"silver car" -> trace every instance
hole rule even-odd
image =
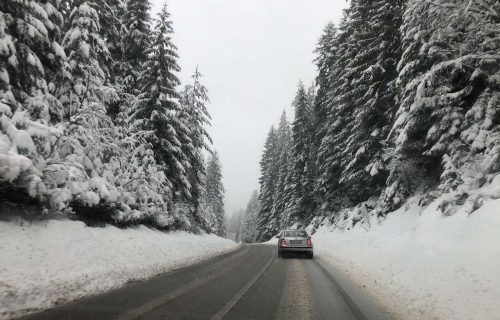
[[[285,253],[301,253],[305,254],[308,258],[313,259],[313,246],[311,238],[304,229],[294,229],[292,230],[283,230],[278,236],[278,257],[282,257]]]

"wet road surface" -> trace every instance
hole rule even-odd
[[[281,259],[277,258],[277,247],[268,245],[244,245],[235,251],[203,262],[193,266],[155,277],[146,281],[129,284],[119,289],[63,305],[22,318],[32,320],[65,319],[69,320],[148,319],[207,319],[211,320],[224,319],[284,319],[288,320],[327,319],[341,320],[346,319],[390,319],[389,314],[385,312],[368,296],[364,292],[316,255],[314,260],[298,256],[291,256]]]

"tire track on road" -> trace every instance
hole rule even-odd
[[[259,270],[259,272],[231,299],[220,311],[211,318],[211,320],[220,320],[224,318],[224,317],[238,302],[248,291],[261,277],[264,273],[269,267],[276,259],[273,253],[263,268]]]
[[[237,266],[237,264],[230,263],[236,260],[243,256],[249,251],[249,246],[244,249],[218,262],[222,267],[202,277],[198,277],[184,285],[174,290],[162,295],[151,301],[138,307],[127,311],[116,318],[116,320],[131,320],[140,318],[143,315],[165,304],[174,299],[200,287],[207,283],[216,279]]]
[[[300,259],[292,259],[290,265],[287,271],[286,281],[282,296],[279,305],[277,319],[300,320],[314,319],[312,303],[312,289],[310,285],[310,282]]]

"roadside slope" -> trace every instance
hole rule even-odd
[[[342,232],[325,225],[320,228],[313,237],[316,254],[330,263],[352,280],[357,283],[373,296],[378,298],[381,305],[387,306],[396,318],[409,319],[496,319],[500,313],[500,275],[497,270],[500,263],[500,199],[486,201],[483,206],[469,215],[464,209],[446,218],[437,208],[438,200],[425,208],[419,207],[416,199],[410,199],[405,206],[387,216],[387,220],[381,224],[374,223],[368,231],[357,225],[353,230]]]
[[[33,223],[0,221],[0,289],[0,320],[47,308],[65,302],[116,288],[130,281],[145,279],[155,275],[184,267],[200,261],[235,249],[238,245],[232,241],[212,235],[196,235],[185,232],[176,232],[166,233],[140,226],[135,228],[121,229],[111,226],[100,228],[88,228],[81,222],[65,220],[50,220]]]

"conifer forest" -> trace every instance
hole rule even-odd
[[[31,1],[1,0],[0,9],[0,202],[7,204],[22,204],[38,210],[40,214],[59,214],[92,222],[105,222],[124,226],[142,223],[161,229],[207,230],[224,236],[223,186],[221,180],[221,165],[210,143],[207,127],[211,122],[206,106],[209,99],[200,71],[194,65],[191,83],[181,84],[177,76],[179,70],[177,48],[170,38],[174,31],[166,3],[157,16],[151,16],[151,3],[141,0],[122,1],[118,0],[42,0]]]
[[[457,205],[466,205],[470,214],[492,196],[473,191],[491,182],[500,170],[500,2],[494,1],[351,0],[339,25],[331,23],[325,26],[316,49],[317,78],[313,85],[298,84],[296,96],[292,104],[295,113],[291,124],[284,113],[278,125],[269,130],[261,160],[259,230],[257,239],[266,240],[283,228],[295,225],[318,225],[325,218],[342,230],[350,229],[358,223],[368,223],[372,215],[383,221],[386,214],[397,209],[415,194],[423,194],[420,205],[426,205],[443,195],[439,208],[444,215],[453,215]]]

